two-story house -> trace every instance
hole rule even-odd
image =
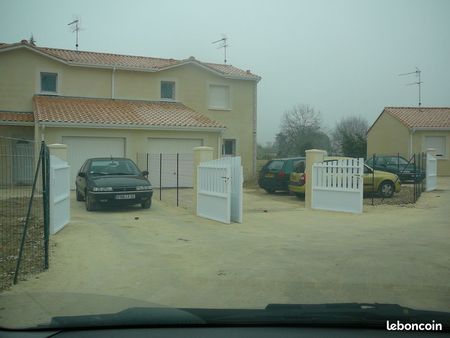
[[[0,44],[0,136],[38,140],[44,139],[47,143],[63,143],[68,145],[68,161],[72,168],[72,182],[76,172],[86,158],[97,156],[124,156],[136,160],[137,153],[187,153],[197,146],[209,146],[214,148],[216,157],[227,155],[237,155],[242,157],[245,180],[255,175],[256,147],[257,85],[261,77],[229,65],[200,62],[193,57],[180,60],[69,50],[39,47],[24,40],[20,43]]]

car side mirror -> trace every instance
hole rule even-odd
[[[150,174],[149,173],[147,170],[143,170],[145,171],[142,171],[142,175],[146,177]]]
[[[78,175],[80,177],[86,177],[86,173],[82,172],[79,172]]]

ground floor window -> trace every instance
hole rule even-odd
[[[425,136],[424,145],[425,150],[431,148],[436,149],[436,154],[437,158],[446,158],[446,137],[444,136]]]
[[[222,155],[227,156],[235,156],[236,154],[236,140],[234,139],[224,139],[222,145]]]

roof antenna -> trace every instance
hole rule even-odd
[[[227,52],[227,47],[229,47],[231,46],[227,43],[228,39],[225,34],[222,34],[222,39],[220,39],[216,41],[212,42],[212,44],[220,43],[219,47],[216,48],[218,49],[223,48],[224,50],[224,64],[228,63],[227,62],[227,57],[226,50]]]
[[[68,24],[68,26],[72,26],[72,32],[75,32],[76,34],[76,49],[78,52],[78,33],[81,29],[79,25],[80,21],[80,19],[78,18],[72,21],[72,22]]]
[[[415,74],[418,79],[418,81],[407,84],[407,86],[412,85],[418,85],[418,105],[420,108],[421,104],[421,84],[423,83],[421,80],[421,71],[417,66],[415,71],[412,72],[399,74],[399,76],[403,76]]]

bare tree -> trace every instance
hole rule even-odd
[[[358,116],[350,116],[342,119],[337,123],[333,131],[332,136],[333,151],[338,154],[346,156],[357,157],[366,157],[367,147],[367,137],[368,123],[366,119]]]
[[[320,112],[308,105],[297,105],[285,112],[282,118],[280,131],[276,137],[275,144],[278,156],[293,156],[304,155],[306,149],[317,148],[324,149],[328,151],[331,147],[329,138],[323,131],[321,128],[321,123]]]

